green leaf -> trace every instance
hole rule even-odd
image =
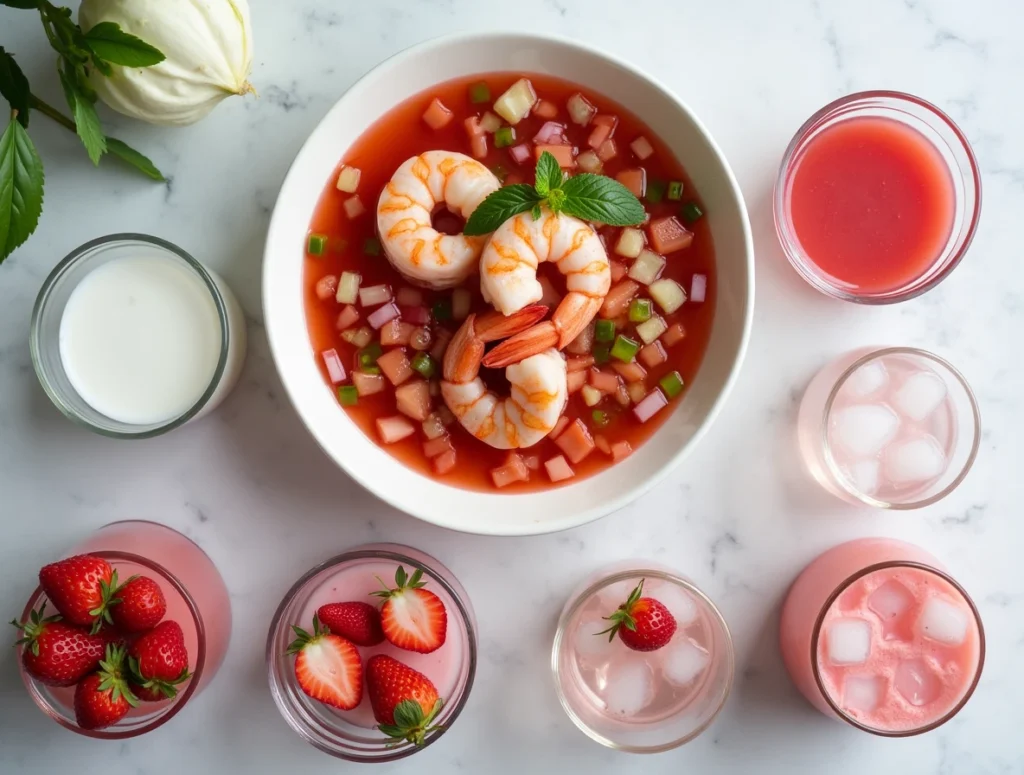
[[[537,162],[535,175],[536,179],[535,186],[536,192],[542,197],[547,196],[552,191],[561,187],[564,179],[563,173],[555,157],[545,150]]]
[[[93,164],[98,165],[100,158],[107,149],[105,138],[94,106],[62,68],[59,73],[61,83],[64,90],[65,96],[72,111],[77,133],[81,139]]]
[[[531,215],[534,220],[539,220],[542,216],[542,208],[540,203],[534,205],[531,211]]]
[[[148,67],[165,60],[164,54],[154,47],[139,38],[124,31],[115,22],[101,22],[85,33],[85,40],[93,52],[101,59],[114,64],[129,67]]]
[[[0,4],[14,8],[23,9],[35,9],[38,5],[38,0],[0,0]]]
[[[44,180],[43,165],[24,127],[18,121],[11,121],[0,139],[0,262],[26,240],[36,227],[42,209]]]
[[[539,204],[543,198],[530,186],[523,183],[504,187],[492,193],[480,204],[467,221],[463,233],[468,236],[479,236],[488,234],[494,231],[503,223],[510,218],[521,213],[530,211],[534,206]]]
[[[165,176],[158,170],[149,158],[129,146],[125,143],[113,137],[106,137],[106,144],[107,151],[133,166],[151,179],[161,182],[166,180]]]
[[[395,725],[408,730],[414,729],[420,726],[424,720],[424,716],[422,708],[418,702],[411,700],[403,700],[396,705],[393,713]]]
[[[564,212],[582,219],[617,226],[635,225],[641,223],[645,216],[644,208],[638,199],[622,184],[606,176],[584,173],[575,176],[566,181],[561,188],[566,196],[561,208]]]
[[[12,110],[16,110],[18,121],[26,128],[29,123],[29,107],[30,91],[28,82],[13,56],[8,53],[0,45],[0,94],[7,100]]]
[[[547,204],[550,210],[554,213],[561,212],[564,208],[564,204],[567,196],[561,188],[556,188],[551,190],[547,198]]]

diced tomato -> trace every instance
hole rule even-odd
[[[638,363],[634,362],[628,363],[624,363],[617,361],[612,361],[611,366],[622,378],[628,382],[636,382],[644,380],[646,376],[646,370]]]
[[[628,441],[623,440],[612,445],[611,449],[611,453],[614,461],[617,462],[631,454],[633,450]]]
[[[358,321],[360,316],[358,310],[352,305],[346,305],[339,314],[336,325],[338,330],[345,330],[352,327]]]
[[[646,172],[644,168],[631,168],[620,171],[616,176],[616,180],[632,192],[638,198],[642,198],[646,190]]]
[[[591,369],[589,373],[589,382],[591,386],[603,393],[610,395],[616,392],[620,383],[619,378],[614,374],[604,371],[600,371],[596,369]]]
[[[379,374],[369,374],[356,370],[351,373],[351,379],[353,384],[356,388],[359,396],[367,396],[381,392],[385,389],[386,385],[383,375]]]
[[[397,318],[385,324],[380,330],[381,342],[382,346],[399,346],[409,344],[411,335],[414,328],[411,324],[403,322]]]
[[[437,130],[443,128],[453,120],[454,115],[439,99],[434,98],[427,109],[422,116],[423,119],[432,129]]]
[[[556,444],[573,464],[577,464],[593,451],[595,444],[588,430],[582,421],[577,417],[555,441]]]
[[[318,280],[315,286],[315,293],[320,300],[326,300],[334,298],[337,292],[338,284],[338,277],[335,275],[325,275]]]
[[[616,157],[618,153],[617,145],[614,139],[606,139],[597,150],[597,155],[602,162],[607,162]]]
[[[444,454],[450,451],[454,452],[454,448],[451,443],[450,439],[447,435],[443,435],[428,441],[423,444],[423,450],[426,457],[430,458],[434,458]]]
[[[484,135],[485,131],[478,116],[471,116],[465,119],[464,124],[468,137],[471,138]]]
[[[430,415],[431,407],[431,398],[429,392],[429,385],[425,380],[419,379],[402,385],[395,390],[397,409],[403,414],[422,423]]]
[[[645,160],[654,154],[654,149],[651,143],[643,136],[639,136],[629,145],[634,154],[641,160]]]
[[[595,117],[594,128],[588,137],[587,144],[596,151],[610,138],[612,130],[610,126],[603,124],[597,124]]]
[[[540,465],[540,459],[538,455],[530,455],[523,458],[524,465],[531,471],[535,471],[539,469]]]
[[[593,120],[594,125],[601,125],[608,126],[614,132],[617,126],[619,120],[617,116],[609,114],[599,114]]]
[[[686,335],[685,329],[681,323],[675,323],[668,328],[661,336],[660,341],[667,347],[671,347],[684,339]]]
[[[567,389],[570,394],[574,393],[580,390],[586,385],[588,378],[588,373],[586,370],[568,371],[567,378]]]
[[[446,429],[438,413],[433,413],[423,422],[422,427],[423,432],[428,440],[434,440],[440,438],[446,434]],[[432,382],[431,385],[436,384]]]
[[[415,432],[415,428],[406,418],[399,416],[394,416],[383,418],[377,418],[376,423],[377,431],[382,441],[386,444],[393,444],[411,435]]]
[[[587,369],[594,364],[595,361],[593,356],[587,355],[582,355],[567,359],[567,371],[571,373],[577,371]]]
[[[645,346],[639,351],[638,356],[639,360],[649,368],[653,368],[667,361],[668,356],[664,346],[660,340],[656,340],[650,344]]]
[[[616,260],[609,260],[609,265],[611,276],[611,280],[614,284],[624,277],[629,271],[627,266],[623,263]]]
[[[434,458],[432,462],[435,473],[439,475],[444,475],[451,471],[456,466],[456,451],[450,450]]]
[[[694,237],[693,233],[688,230],[673,215],[651,220],[648,226],[650,240],[656,252],[663,255],[687,248],[691,245]]]
[[[574,473],[563,455],[559,455],[544,462],[547,473],[552,482],[558,482],[573,477]]]
[[[520,455],[514,451],[509,453],[503,466],[491,470],[492,479],[496,487],[501,488],[516,482],[527,481],[529,478],[529,471]]]
[[[570,145],[542,144],[535,145],[535,158],[539,160],[544,151],[550,153],[554,156],[560,167],[564,169],[574,169],[576,165],[574,147]]]
[[[377,364],[393,385],[400,385],[412,376],[414,372],[404,350],[400,347],[386,352],[377,358]]]
[[[545,119],[553,119],[557,117],[558,113],[558,106],[553,102],[541,99],[533,108],[533,113],[539,117]]]
[[[595,434],[594,439],[595,447],[606,455],[611,455],[611,446],[607,439],[602,434]]]
[[[556,439],[569,423],[569,419],[563,414],[556,422],[549,437],[553,440]]]
[[[623,279],[612,287],[606,297],[601,312],[602,317],[609,318],[615,318],[628,312],[629,304],[639,291],[640,285],[631,279]]]
[[[486,158],[488,151],[487,138],[486,134],[481,134],[470,138],[471,155],[478,160]]]

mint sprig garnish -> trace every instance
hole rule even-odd
[[[531,212],[535,219],[540,217],[544,206],[554,213],[562,212],[586,220],[617,226],[637,225],[644,220],[645,212],[641,203],[627,188],[614,179],[601,175],[582,173],[566,179],[562,170],[552,154],[545,151],[537,161],[534,186],[519,184],[504,187],[492,193],[480,204],[467,221],[463,234],[469,236],[489,235],[508,219],[525,212]]]

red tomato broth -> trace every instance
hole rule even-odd
[[[490,73],[445,82],[412,97],[385,114],[357,139],[328,179],[310,223],[310,232],[328,235],[325,254],[305,257],[306,318],[314,355],[327,385],[331,386],[320,353],[335,348],[347,369],[355,367],[357,348],[343,340],[334,324],[343,306],[332,299],[321,301],[314,292],[317,281],[325,275],[357,270],[362,276],[361,287],[386,283],[396,292],[409,284],[391,266],[384,255],[368,256],[363,253],[364,241],[376,238],[376,200],[393,173],[406,159],[428,150],[443,149],[472,155],[464,119],[493,109],[493,101],[522,76],[531,79],[539,98],[558,105],[557,121],[566,123],[568,139],[583,152],[594,123],[584,127],[571,123],[565,106],[570,95],[581,92],[604,114],[614,114],[620,119],[614,135],[620,149],[617,157],[604,164],[603,174],[613,177],[624,168],[644,167],[649,181],[683,181],[684,191],[681,201],[643,202],[652,218],[678,214],[682,202],[700,203],[685,172],[663,143],[634,114],[600,95],[553,76],[518,73]],[[634,451],[666,420],[695,377],[709,341],[716,295],[716,278],[713,243],[706,217],[685,225],[695,234],[691,247],[668,255],[663,277],[676,280],[688,293],[694,273],[708,276],[706,300],[702,303],[687,302],[672,315],[665,315],[656,303],[653,309],[670,324],[681,322],[687,334],[683,341],[668,348],[668,361],[647,371],[648,391],[656,389],[661,376],[677,370],[685,382],[685,391],[646,423],[637,422],[630,407],[623,408],[609,395],[597,407],[587,407],[579,392],[570,395],[564,414],[571,420],[581,417],[593,436],[599,434],[612,446],[626,440]],[[471,435],[456,421],[447,427],[458,463],[449,473],[438,477],[422,448],[426,438],[418,428],[416,434],[390,445],[381,444],[375,425],[377,418],[398,415],[392,384],[382,393],[359,397],[357,405],[343,407],[360,429],[402,463],[422,474],[467,489],[496,491],[490,471],[505,464],[509,451],[495,449]],[[534,446],[519,451],[523,457],[539,456],[541,464],[528,481],[507,485],[500,492],[521,492],[555,487],[581,480],[613,465],[613,457],[596,449],[573,467],[575,477],[553,484],[542,463],[563,453],[550,436]],[[362,171],[358,192],[368,212],[351,221],[345,216],[344,201],[353,195],[336,190],[337,175],[346,164]],[[494,149],[493,135],[488,135],[488,156],[480,161],[493,169],[499,164],[521,181],[533,183],[533,156],[521,168],[511,159],[508,148]],[[454,120],[439,130],[430,129],[421,117],[435,96],[454,113]],[[516,144],[530,141],[546,120],[532,113],[516,126]],[[503,371],[481,368],[481,378],[503,397],[509,390]],[[656,152],[641,163],[629,148],[629,143],[641,135],[648,139]],[[490,86],[491,101],[477,105],[470,103],[468,87],[483,80]],[[482,299],[476,274],[463,286],[472,292],[472,312],[492,310]],[[620,228],[601,227],[610,259],[633,263],[613,253]],[[542,263],[540,274],[549,277],[560,294],[565,292],[564,279],[553,265]],[[421,289],[426,307],[451,298],[451,292]],[[605,411],[611,422],[600,428],[592,421],[593,408]],[[462,322],[449,320],[442,324],[454,333]],[[356,326],[364,325],[369,311],[358,306],[361,318]],[[436,396],[434,410],[444,402]]]

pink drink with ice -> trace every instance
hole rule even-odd
[[[984,637],[978,613],[964,590],[944,572],[936,559],[920,548],[897,540],[876,538],[850,541],[822,554],[805,569],[792,586],[783,607],[780,634],[783,658],[792,679],[807,699],[825,714],[837,716],[864,730],[890,736],[917,734],[935,728],[953,716],[968,700],[980,676],[984,654]]]

